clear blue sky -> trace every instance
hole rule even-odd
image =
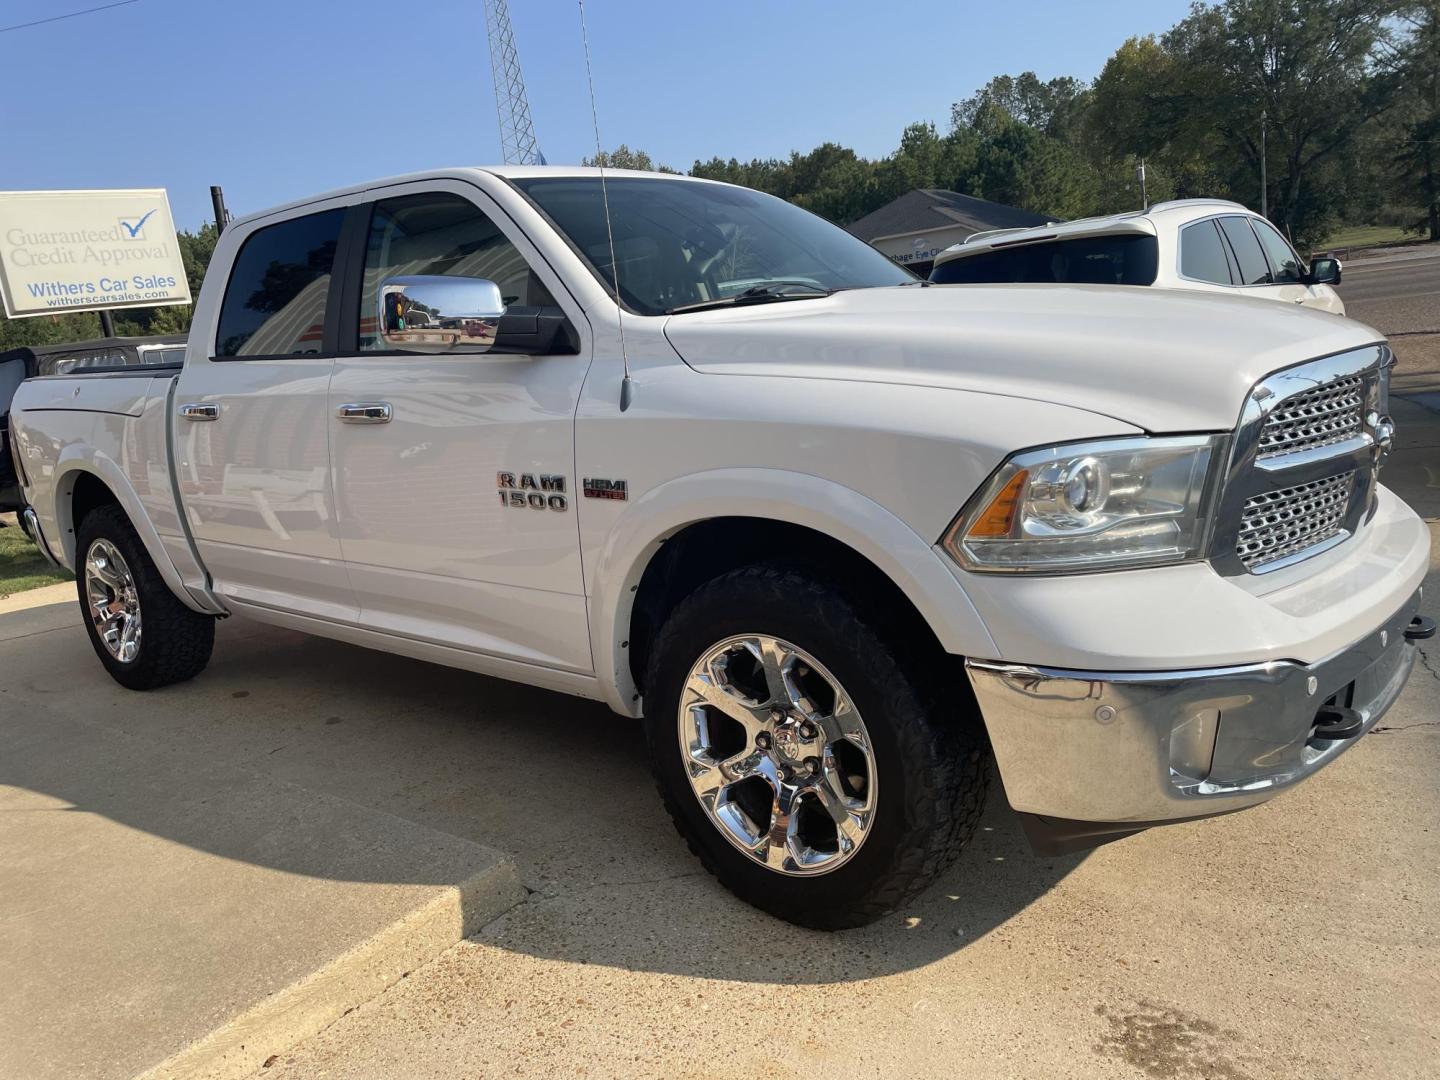
[[[166,187],[180,228],[193,227],[210,217],[208,185],[219,182],[237,215],[352,182],[429,167],[499,161],[500,155],[482,0],[143,0],[113,10],[0,34],[9,104],[0,109],[0,189]],[[855,0],[737,0],[709,3],[650,0],[589,0],[587,8],[603,139],[608,147],[625,142],[682,171],[697,158],[782,156],[833,139],[871,157],[888,154],[907,123],[929,119],[945,130],[951,105],[1000,72],[1093,77],[1126,36],[1163,31],[1186,14],[1189,0],[1114,0],[1110,2],[859,2]],[[576,0],[511,0],[512,17],[540,147],[552,163],[574,162],[594,151]],[[0,0],[0,27],[99,5],[106,0]]]

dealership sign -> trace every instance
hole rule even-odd
[[[106,191],[0,192],[0,285],[6,317],[25,317],[74,310],[139,307],[191,303],[191,298],[165,189]]]

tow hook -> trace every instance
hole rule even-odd
[[[1321,740],[1341,740],[1351,738],[1359,734],[1364,726],[1364,717],[1354,709],[1333,703],[1326,703],[1317,712],[1311,738]]]
[[[1428,640],[1436,634],[1436,622],[1432,617],[1416,615],[1411,621],[1405,630],[1404,635],[1407,641],[1415,641]]]

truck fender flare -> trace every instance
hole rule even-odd
[[[167,586],[188,607],[203,614],[221,614],[202,605],[187,589],[141,501],[122,468],[109,456],[92,448],[70,446],[61,451],[51,489],[55,503],[53,519],[57,527],[57,539],[67,563],[78,576],[80,572],[76,533],[73,518],[73,489],[79,474],[90,474],[106,486],[126,515]]]
[[[606,703],[623,715],[640,716],[642,703],[630,670],[628,644],[635,593],[649,563],[666,539],[689,525],[714,518],[759,518],[807,527],[844,543],[879,569],[906,595],[949,653],[965,656],[996,656],[994,641],[956,576],[932,546],[893,513],[861,493],[821,477],[777,469],[737,468],[703,471],[667,481],[630,504],[607,537],[591,571],[590,620],[597,674]]]

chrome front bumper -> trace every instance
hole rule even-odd
[[[1206,670],[1121,673],[1086,672],[977,660],[967,660],[967,671],[992,742],[1008,800],[1022,815],[1037,851],[1075,850],[1167,822],[1230,812],[1262,802],[1320,769],[1368,732],[1398,697],[1415,663],[1416,646],[1406,638],[1422,597],[1418,590],[1399,612],[1350,647],[1311,666],[1285,661]],[[1359,713],[1360,731],[1347,738],[1324,738],[1317,734],[1317,712],[1329,702]]]

